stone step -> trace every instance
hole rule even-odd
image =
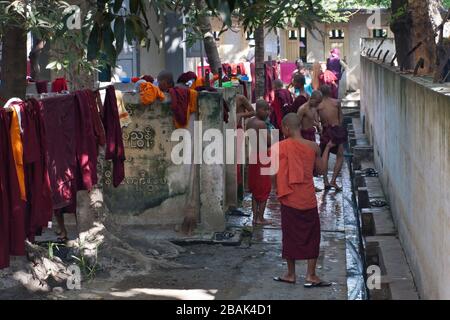
[[[409,266],[398,238],[393,236],[370,236],[365,238],[366,248],[366,262],[368,267],[375,265],[381,269],[381,290],[377,289],[369,289],[370,295],[372,300],[418,300],[419,298]]]
[[[390,209],[386,207],[387,208],[365,208],[361,210],[362,215],[367,216],[366,219],[370,219],[368,228],[371,232],[367,235],[376,236],[397,236],[397,231],[395,227]]]

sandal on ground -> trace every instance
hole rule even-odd
[[[304,285],[305,288],[309,288],[324,287],[329,287],[333,284],[330,282],[325,281],[321,281],[319,282],[315,282],[317,283],[311,282],[306,282]]]
[[[370,203],[371,206],[374,207],[383,207],[387,206],[387,205],[386,201],[380,200],[371,200]]]
[[[273,280],[279,282],[287,283],[291,284],[295,284],[296,282],[297,281],[292,281],[284,279],[280,277],[274,277]]]

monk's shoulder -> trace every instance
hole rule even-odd
[[[307,140],[303,140],[305,141],[305,145],[307,145],[309,147],[310,151],[314,152],[314,154],[318,153],[319,151],[319,146],[315,142]]]

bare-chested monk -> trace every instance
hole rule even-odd
[[[249,101],[244,95],[239,94],[237,95],[236,96],[236,118],[237,128],[241,128],[243,127],[243,123],[245,119],[253,117],[256,114],[254,109]]]
[[[344,143],[347,142],[347,130],[342,126],[343,116],[340,101],[331,97],[332,93],[331,88],[326,85],[320,87],[323,97],[322,101],[318,108],[321,123],[323,128],[320,141],[320,145],[322,152],[331,140],[335,146],[331,150],[332,153],[336,154],[336,162],[331,182],[328,181],[327,172],[324,176],[324,184],[326,191],[334,187],[337,192],[343,190],[337,184],[336,180],[341,171],[344,159]]]
[[[299,118],[301,125],[301,134],[303,138],[312,142],[316,143],[316,126],[319,130],[321,128],[320,121],[317,109],[322,101],[322,93],[319,91],[314,91],[311,96],[309,100],[298,109],[297,114]],[[323,191],[319,188],[315,187],[315,191],[318,192]]]
[[[308,102],[307,102],[300,107],[297,112],[301,125],[301,134],[304,139],[316,142],[316,127],[320,129],[320,121],[317,109],[322,101],[322,93],[319,91],[314,91],[311,96]]]
[[[267,148],[261,151],[259,138],[260,134],[260,130],[268,130],[266,121],[269,115],[269,105],[266,101],[261,99],[256,102],[256,116],[248,120],[247,127],[246,125],[247,130],[255,130],[257,139],[257,147],[252,145],[250,160],[255,157],[256,163],[249,163],[248,180],[249,188],[252,195],[253,224],[260,225],[270,224],[271,222],[264,219],[264,214],[267,202],[271,191],[272,183],[270,175],[261,175],[261,169],[265,167],[270,167],[270,163],[264,165],[261,161],[261,157],[269,157],[268,150],[271,144],[270,134],[266,134],[267,140]]]

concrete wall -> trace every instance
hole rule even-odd
[[[382,60],[387,50],[389,51],[387,58],[386,56],[386,61],[390,63],[396,52],[395,42],[395,38],[385,38],[383,43],[380,48],[382,51],[380,58]],[[365,49],[364,51],[366,52],[371,48],[375,49],[372,51],[375,51],[381,43],[383,39],[375,38],[361,38],[360,45],[360,50]],[[377,55],[378,57],[378,52]]]
[[[450,277],[448,273],[450,262],[450,192],[448,186],[450,179],[450,85],[431,84],[427,79],[413,77],[409,75],[400,75],[388,65],[383,65],[361,56],[361,104],[366,130],[373,144],[376,164],[381,174],[381,180],[394,215],[402,244],[414,275],[421,297],[429,299],[450,299]]]
[[[124,93],[124,100],[132,122],[127,128],[123,128],[123,136],[126,154],[125,173],[125,181],[117,188],[112,187],[112,177],[110,165],[105,174],[105,200],[112,213],[113,219],[120,224],[141,225],[166,225],[179,224],[183,221],[188,193],[190,172],[191,166],[183,164],[177,165],[172,162],[171,156],[172,148],[180,142],[171,142],[171,135],[175,129],[169,102],[156,102],[148,106],[141,105],[139,95]],[[201,165],[200,174],[201,205],[200,210],[201,227],[207,230],[223,231],[225,223],[224,213],[225,181],[225,167],[221,165]],[[213,128],[223,132],[223,115],[222,94],[201,92],[199,96],[199,118],[202,122],[203,131]],[[194,138],[194,123],[195,117],[191,116],[189,131]],[[210,143],[204,143],[204,148]]]

